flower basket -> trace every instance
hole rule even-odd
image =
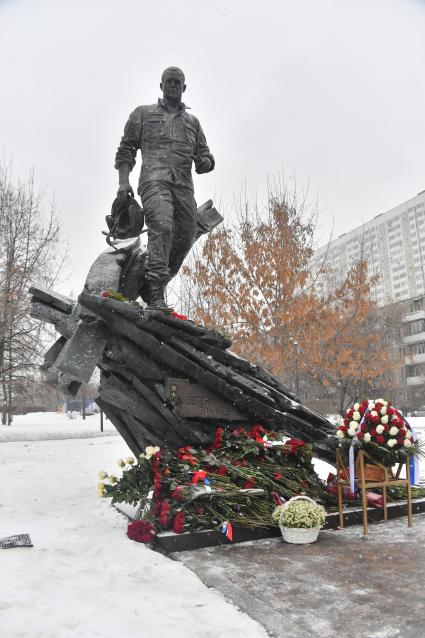
[[[295,544],[308,544],[316,541],[320,530],[320,528],[289,528],[279,525],[282,535],[283,540],[288,543]]]
[[[316,541],[320,530],[323,524],[313,527],[288,527],[284,525],[285,512],[289,505],[295,501],[300,500],[304,500],[309,502],[316,508],[324,509],[315,503],[315,501],[306,496],[295,496],[286,502],[281,508],[279,517],[277,521],[284,541],[293,544],[308,544]],[[324,510],[323,512],[323,522],[324,520]]]
[[[377,465],[369,464],[365,464],[364,469],[365,481],[371,481],[375,482],[384,481],[386,478],[386,474],[385,469]],[[356,479],[361,479],[360,471],[357,467],[356,470]]]
[[[371,464],[367,464],[364,466],[365,480],[368,481],[374,481],[372,482],[382,481],[386,479],[386,474],[384,468],[377,465]],[[342,480],[346,481],[350,480],[348,468],[341,470],[340,476]],[[360,471],[357,466],[355,475],[357,480],[361,480]]]

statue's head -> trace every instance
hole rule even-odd
[[[164,98],[167,98],[171,100],[181,100],[182,95],[186,88],[184,73],[179,67],[168,67],[163,73],[161,79],[160,87],[163,93]]]

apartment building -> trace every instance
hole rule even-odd
[[[325,289],[331,289],[343,279],[353,263],[361,257],[368,261],[369,276],[378,276],[372,292],[380,305],[386,305],[398,301],[407,300],[425,294],[425,190],[411,199],[385,213],[379,214],[370,221],[360,225],[334,240],[330,244],[314,252],[313,268],[317,270],[322,262],[326,260],[327,270],[326,278],[322,278]]]
[[[408,410],[415,410],[425,406],[425,296],[424,296],[402,303],[402,315],[401,342],[400,346],[404,360],[404,364],[400,380],[400,386],[398,392],[403,403]]]
[[[411,199],[340,236],[328,245],[316,251],[313,260],[313,272],[319,270],[324,261],[326,265],[326,275],[321,275],[320,279],[325,290],[331,290],[344,278],[352,264],[362,256],[368,263],[369,276],[377,276],[372,292],[379,305],[396,308],[401,319],[399,328],[393,330],[395,349],[400,351],[404,365],[399,375],[398,386],[395,395],[398,404],[406,410],[415,410],[425,405],[425,190]]]

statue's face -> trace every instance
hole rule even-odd
[[[164,98],[174,100],[181,100],[182,95],[186,88],[183,77],[179,72],[175,71],[171,71],[166,73],[160,85]]]

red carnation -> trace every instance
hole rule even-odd
[[[340,426],[336,429],[344,432],[346,432],[348,431],[348,428],[344,425]]]
[[[363,439],[364,437],[364,432],[358,432],[360,433],[356,433],[358,434],[356,435],[358,439]]]
[[[204,480],[207,476],[207,472],[203,470],[199,470],[194,472],[192,478],[192,484],[198,484],[198,482]]]
[[[275,474],[274,472],[274,476],[273,474],[275,480],[280,480],[283,476],[283,474],[282,473],[276,472]]]
[[[189,318],[186,315],[180,314],[174,311],[171,314],[172,317],[182,320],[186,321]]]
[[[172,491],[170,493],[171,498],[179,502],[183,501],[184,490],[184,486],[178,486]]]
[[[336,477],[336,475],[331,472],[328,475],[327,479],[327,483],[333,483],[335,481]]]
[[[262,441],[262,435],[266,432],[265,428],[261,425],[259,424],[255,424],[251,429],[249,433],[249,436],[255,440],[259,437],[260,437]]]
[[[219,427],[220,428],[217,428],[215,432],[213,444],[212,443],[211,449],[217,449],[221,447],[222,447],[222,440],[224,429]]]
[[[297,452],[298,448],[301,448],[305,446],[305,442],[302,440],[293,438],[288,441],[291,447],[291,453],[294,454]]]
[[[352,419],[354,413],[353,409],[348,409],[350,410],[347,410],[346,414],[346,418],[348,419]]]
[[[376,437],[376,442],[381,445],[383,445],[385,443],[385,439],[384,436],[377,434]]]
[[[160,511],[159,516],[159,522],[161,526],[161,527],[166,528],[169,524],[169,518],[168,516],[171,508],[171,504],[168,501],[164,500],[161,503]]]
[[[101,294],[102,297],[107,298],[111,296],[110,292],[108,291],[103,291]]]
[[[181,510],[175,514],[172,524],[173,531],[178,534],[182,533],[184,532],[185,514],[183,510]]]
[[[245,483],[243,485],[243,489],[250,489],[254,487],[255,485],[255,478],[252,478],[252,479],[245,481]]]
[[[150,523],[146,521],[141,521],[137,520],[129,524],[127,530],[127,534],[128,538],[137,542],[147,543],[153,540],[156,534],[154,526]]]
[[[222,465],[215,471],[215,474],[219,475],[223,475],[227,474],[228,470],[226,466]]]
[[[273,491],[272,490],[271,495],[276,505],[278,505],[278,506],[282,504],[282,500],[280,496],[279,496],[277,492]]]

